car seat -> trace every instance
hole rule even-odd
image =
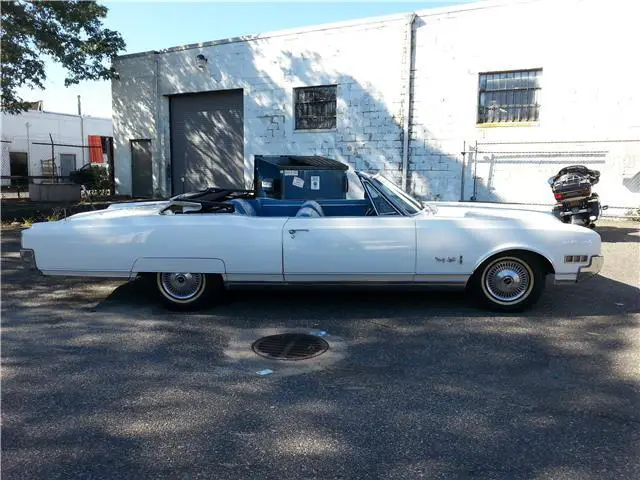
[[[234,214],[250,216],[257,216],[255,209],[252,204],[248,201],[244,199],[233,199],[227,202],[234,206]]]
[[[306,201],[301,205],[300,210],[304,209],[305,208],[310,208],[316,211],[319,214],[316,216],[324,217],[325,215],[323,210],[320,204],[317,202],[313,200],[310,200]]]
[[[308,206],[304,207],[301,207],[296,214],[296,217],[320,217],[323,215],[321,215],[314,209]]]

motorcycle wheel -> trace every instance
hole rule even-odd
[[[574,225],[583,226],[587,226],[587,224],[588,222],[583,218],[576,215],[570,217],[570,223]]]

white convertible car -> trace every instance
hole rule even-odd
[[[141,275],[151,278],[161,298],[172,308],[195,308],[220,296],[226,286],[237,284],[415,284],[465,287],[490,309],[518,312],[534,303],[542,293],[546,275],[553,275],[556,282],[574,283],[599,273],[602,263],[600,235],[590,229],[562,223],[551,214],[497,206],[451,203],[424,204],[414,199],[382,176],[356,173],[364,192],[363,199],[300,201],[253,197],[251,192],[213,189],[181,195],[165,201],[114,204],[103,210],[80,213],[55,222],[37,223],[22,233],[22,259],[45,275],[135,278]]]

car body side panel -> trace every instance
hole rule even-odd
[[[38,224],[23,233],[23,248],[34,248],[37,268],[44,272],[102,272],[104,276],[111,271],[115,276],[138,269],[135,265],[139,259],[164,258],[218,259],[223,262],[227,274],[251,274],[270,275],[272,279],[282,278],[282,228],[287,218],[267,217],[251,217],[227,214],[155,215],[109,218],[99,217],[84,221],[70,220]],[[206,269],[210,262],[201,266]]]
[[[290,218],[284,227],[283,236],[283,257],[285,281],[385,281],[413,281],[415,270],[415,219],[411,217],[332,217]]]
[[[76,215],[57,222],[38,223],[23,232],[23,248],[34,250],[36,267],[45,274],[128,277],[132,273],[153,269],[197,270],[204,273],[223,273],[229,282],[329,281],[435,281],[449,283],[463,283],[483,261],[498,252],[521,249],[539,253],[551,262],[558,280],[574,281],[582,264],[563,262],[566,255],[594,256],[600,254],[600,236],[586,228],[561,223],[550,215],[535,212],[490,210],[476,207],[439,207],[436,214],[422,213],[412,217],[261,217],[230,214],[197,214],[161,215],[157,204],[128,209],[112,209]],[[290,229],[307,229],[291,238]],[[178,269],[180,259],[185,259],[185,268]]]
[[[417,254],[416,272],[418,276],[428,274],[472,274],[485,260],[498,253],[510,250],[526,250],[540,254],[551,263],[559,279],[575,278],[580,265],[564,263],[564,255],[600,255],[600,241],[598,235],[585,228],[566,225],[556,221],[547,221],[543,218],[538,221],[527,221],[511,218],[483,218],[479,216],[467,217],[421,216],[416,220]]]
[[[133,265],[131,271],[132,274],[147,272],[191,272],[219,274],[226,275],[225,263],[221,259],[211,258],[177,257],[174,258],[162,257],[141,257],[136,260]]]

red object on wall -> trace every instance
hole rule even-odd
[[[102,136],[89,135],[88,138],[90,161],[91,163],[100,164],[104,163],[104,158],[102,146]]]

